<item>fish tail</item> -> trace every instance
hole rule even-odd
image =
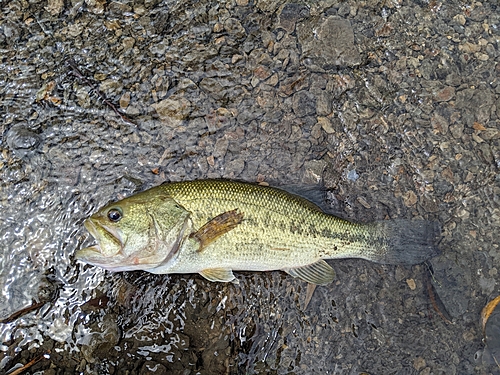
[[[437,245],[441,236],[441,230],[439,224],[433,221],[419,220],[414,221],[401,219],[403,220],[392,220],[382,221],[374,223],[378,249],[371,254],[370,260],[379,263],[401,265],[409,265],[418,264],[440,254]]]

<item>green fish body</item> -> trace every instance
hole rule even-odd
[[[437,254],[436,242],[439,236],[439,228],[435,223],[426,221],[392,220],[365,224],[353,223],[325,213],[315,205],[303,198],[280,189],[245,183],[220,180],[201,180],[163,184],[106,206],[87,220],[85,225],[97,241],[97,245],[77,251],[76,259],[114,271],[143,270],[160,274],[185,273],[199,273],[209,280],[226,282],[234,280],[233,270],[258,271],[280,270],[314,284],[326,284],[334,280],[334,271],[323,259],[348,258],[361,258],[380,263],[395,264],[418,264]]]

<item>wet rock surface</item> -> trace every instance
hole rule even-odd
[[[494,2],[324,1],[139,1],[31,2],[14,0],[3,4],[0,19],[0,115],[0,251],[1,319],[45,298],[45,279],[57,284],[49,303],[0,326],[0,372],[29,365],[28,373],[156,374],[299,374],[322,373],[349,374],[488,374],[500,371],[492,358],[495,341],[485,350],[479,316],[484,305],[498,294],[500,250],[500,135],[499,32],[500,10]],[[114,274],[73,262],[73,251],[92,242],[82,225],[84,219],[106,203],[163,182],[222,177],[281,186],[322,183],[326,187],[329,209],[348,219],[365,222],[393,218],[421,218],[438,221],[442,226],[441,255],[428,264],[410,267],[378,265],[360,260],[331,261],[337,275],[334,284],[317,289],[307,309],[303,309],[306,284],[283,273],[237,273],[240,285],[211,283],[196,275],[154,275],[138,272]],[[426,281],[432,267],[431,283],[452,321],[443,320]],[[67,63],[73,59],[84,79]]]
[[[12,151],[16,156],[21,158],[29,153],[34,150],[38,146],[40,142],[40,138],[37,133],[31,130],[22,124],[17,124],[12,126],[6,134],[7,144]]]
[[[338,66],[352,66],[359,65],[361,61],[360,55],[354,43],[354,33],[349,20],[341,18],[337,16],[330,16],[324,19],[310,20],[299,24],[297,32],[299,41],[302,47],[303,58],[310,64],[312,69],[325,70],[333,69]]]

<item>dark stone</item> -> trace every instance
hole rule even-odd
[[[315,114],[316,110],[316,106],[315,97],[308,91],[303,90],[294,94],[292,99],[293,105],[293,111],[297,117],[302,117]]]
[[[284,28],[287,32],[291,33],[295,30],[295,26],[296,22],[308,16],[309,15],[309,11],[307,7],[301,4],[289,3],[284,6],[279,16],[279,27]]]
[[[351,25],[349,21],[335,16],[331,16],[325,19],[313,19],[300,24],[297,28],[298,37],[302,48],[303,58],[312,60],[307,64],[314,70],[328,70],[338,66],[355,66],[360,64],[361,60],[358,50],[354,43],[354,33]]]
[[[16,124],[11,127],[7,133],[7,143],[13,152],[19,157],[25,156],[28,152],[33,150],[39,145],[40,141],[40,136],[28,128],[23,124]]]

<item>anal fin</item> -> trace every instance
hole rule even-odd
[[[292,276],[297,277],[309,283],[319,285],[325,285],[332,282],[335,277],[335,273],[332,267],[323,260],[319,260],[318,262],[306,266],[295,268],[285,269],[283,270]]]
[[[210,269],[206,269],[202,271],[199,272],[199,274],[208,280],[214,282],[228,282],[232,281],[236,278],[235,277],[231,269],[219,268],[214,268]]]

